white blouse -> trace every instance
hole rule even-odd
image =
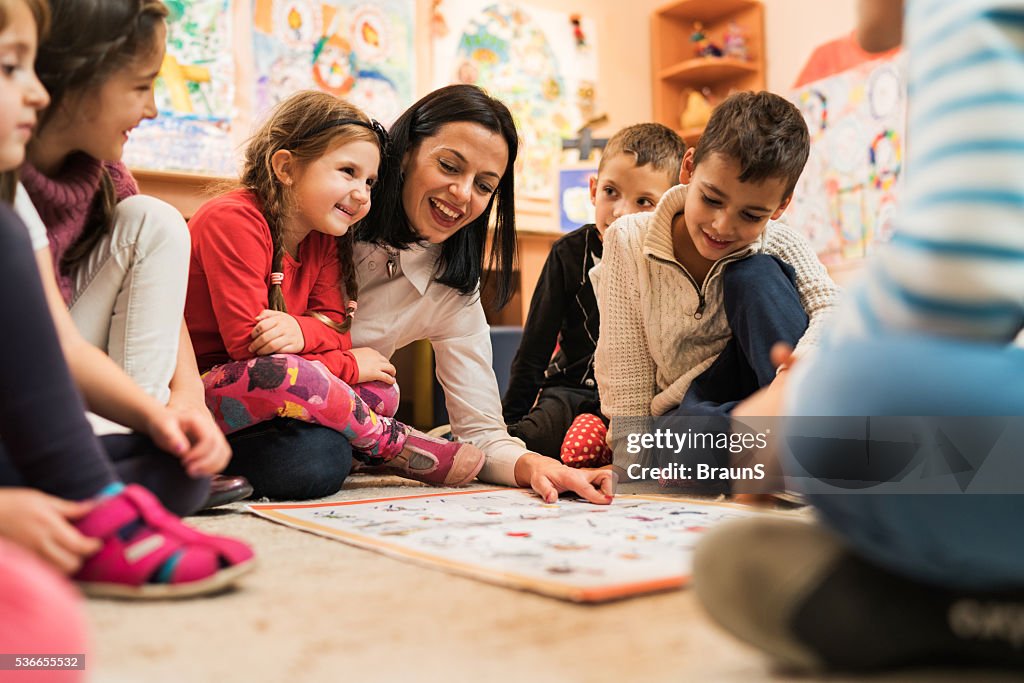
[[[454,435],[481,448],[487,457],[479,478],[489,482],[515,486],[514,467],[517,460],[527,451],[522,441],[509,435],[503,420],[499,391],[492,365],[492,351],[489,329],[478,294],[461,296],[455,289],[433,281],[435,265],[440,252],[440,245],[413,245],[409,250],[398,250],[393,275],[388,274],[388,253],[384,248],[358,241],[353,249],[359,284],[359,308],[351,329],[353,347],[371,347],[390,359],[396,349],[426,338],[432,346],[436,361],[436,375],[443,389]]]

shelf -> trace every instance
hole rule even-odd
[[[185,218],[189,219],[204,202],[228,188],[237,185],[237,179],[231,178],[182,172],[157,171],[142,169],[130,169],[139,186],[141,193],[154,196],[167,202],[179,210]]]
[[[675,129],[680,128],[682,115],[687,106],[687,91],[694,90],[706,93],[714,103],[737,91],[757,91],[765,88],[764,5],[758,0],[678,0],[670,5],[662,6],[652,14],[651,33],[653,119],[657,122]],[[744,37],[746,50],[749,60],[732,57],[695,57],[694,31],[698,22],[703,24],[702,30],[711,44],[723,47],[727,35],[736,30]],[[701,130],[692,129],[679,132],[691,146],[700,136]]]
[[[755,63],[726,57],[699,57],[682,62],[660,70],[657,76],[664,81],[699,81],[702,85],[706,85],[725,80],[748,76],[760,73],[760,69]]]
[[[681,2],[675,2],[658,9],[654,12],[661,17],[678,19],[689,22],[698,21],[709,23],[761,4],[754,0],[685,0]]]

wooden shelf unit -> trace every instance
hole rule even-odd
[[[681,129],[680,119],[685,107],[685,95],[688,90],[709,90],[715,103],[734,91],[765,89],[765,72],[764,6],[759,0],[679,0],[660,8],[653,13],[651,31],[654,120],[675,130],[692,146],[699,137],[701,129]],[[695,22],[701,22],[708,40],[723,48],[723,38],[732,20],[744,31],[749,61],[726,57],[696,57],[691,39]]]

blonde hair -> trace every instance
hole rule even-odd
[[[285,250],[282,238],[284,220],[293,209],[291,191],[278,179],[273,167],[273,155],[281,150],[288,150],[300,166],[312,162],[337,146],[357,141],[368,141],[380,146],[380,139],[370,126],[371,120],[357,107],[329,94],[312,90],[298,91],[277,105],[269,117],[248,141],[240,184],[253,193],[260,202],[262,214],[268,222],[273,245],[272,272],[281,272]],[[345,321],[339,325],[321,314],[312,316],[342,333],[351,327],[352,305],[359,297],[353,257],[354,230],[350,229],[344,236],[336,238],[339,262],[343,273],[341,282],[342,294],[348,303]],[[280,283],[272,282],[267,293],[271,310],[287,312]]]

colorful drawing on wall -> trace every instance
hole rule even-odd
[[[253,0],[254,108],[256,121],[273,105],[299,89],[314,88],[345,98],[385,124],[390,124],[412,101],[414,90],[414,0]]]
[[[595,209],[590,196],[590,178],[597,175],[597,167],[588,168],[560,169],[558,176],[560,230],[568,232],[595,221]]]
[[[578,17],[574,26],[571,14],[504,2],[482,6],[477,0],[443,0],[441,6],[449,32],[433,39],[433,87],[456,83],[475,83],[507,104],[514,115],[522,141],[517,164],[517,197],[554,201],[552,189],[561,155],[562,138],[573,138],[585,120],[580,107],[586,104],[586,88],[597,82],[597,35],[595,22],[587,17]],[[580,29],[587,38],[582,45],[576,37]]]
[[[597,602],[683,586],[688,580],[693,549],[705,529],[728,519],[762,514],[744,506],[653,497],[621,495],[609,507],[568,499],[545,505],[533,492],[513,489],[485,489],[451,493],[439,493],[360,501],[302,504],[255,504],[247,509],[271,520],[413,562],[494,583],[574,601]]]
[[[133,133],[125,149],[125,160],[131,167],[159,170],[186,171],[225,175],[235,172],[235,154],[230,136],[230,123],[233,116],[235,68],[232,43],[233,35],[228,0],[164,0],[169,11],[166,55],[155,88],[155,97],[159,115],[156,119],[144,121]]]
[[[793,201],[783,218],[792,226],[803,231],[826,264],[862,259],[869,252],[873,243],[887,240],[891,233],[891,222],[901,185],[906,107],[904,70],[901,56],[891,58],[865,63],[840,74],[808,84],[794,92],[791,98],[803,113],[811,134],[811,151],[807,166],[797,186]]]

